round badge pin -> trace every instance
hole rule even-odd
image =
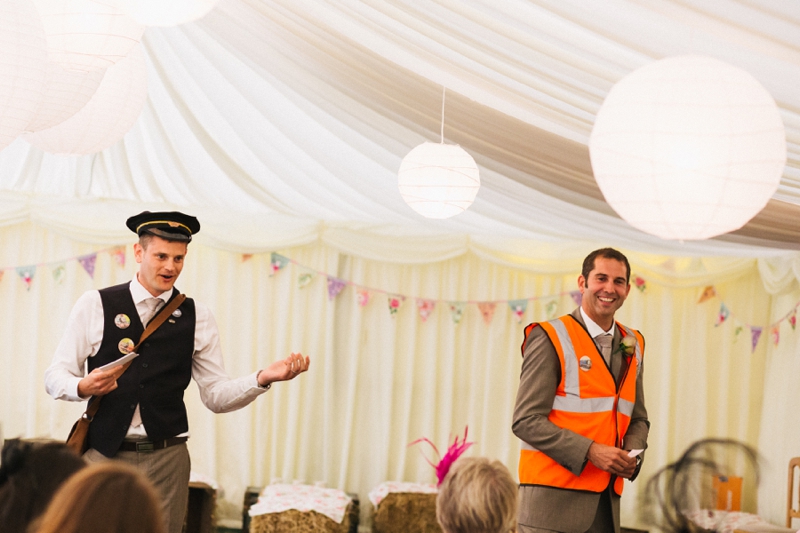
[[[182,316],[182,313],[180,309],[175,309],[177,310],[173,311],[172,316],[178,318]]]
[[[591,357],[587,356],[582,356],[579,361],[579,365],[581,370],[585,371],[589,371],[592,367]]]
[[[130,318],[125,314],[117,314],[114,321],[116,326],[121,329],[125,329],[129,327],[131,323]]]
[[[134,342],[129,338],[123,338],[118,344],[118,348],[121,353],[126,355],[132,352],[135,346]]]

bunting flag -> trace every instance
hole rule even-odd
[[[109,252],[118,265],[122,268],[124,268],[126,263],[126,251],[125,247],[118,247],[113,249]]]
[[[641,277],[635,274],[634,279],[634,286],[642,293],[646,292],[647,286],[646,280]]]
[[[253,256],[253,254],[242,254],[241,257],[241,262],[244,262],[242,263],[249,261]]]
[[[392,316],[396,315],[404,298],[404,297],[397,295],[388,295],[388,306],[391,317]]]
[[[579,291],[571,291],[569,294],[577,306],[581,307],[582,297],[582,293]]]
[[[546,304],[545,309],[546,315],[549,320],[555,318],[558,308],[558,303],[556,300],[552,300]]]
[[[481,302],[477,304],[482,315],[484,322],[488,325],[490,325],[496,308],[496,302]]]
[[[509,306],[512,312],[515,316],[518,323],[521,323],[523,316],[527,310],[528,300],[514,300],[509,302]]]
[[[26,285],[26,289],[30,290],[35,272],[36,268],[35,266],[27,266],[23,267],[18,267],[16,270],[17,273]]]
[[[369,303],[371,295],[369,291],[365,290],[358,290],[357,295],[358,303],[360,307],[365,307]]]
[[[706,301],[716,296],[716,292],[714,286],[706,286],[703,291],[698,301],[698,304]]]
[[[417,306],[419,315],[422,321],[425,323],[433,311],[435,306],[435,301],[417,298],[416,301]]]
[[[5,270],[0,269],[0,282],[2,281]]]
[[[89,275],[93,280],[94,276],[95,266],[97,257],[96,253],[88,255],[79,257],[77,259],[84,269]]]
[[[754,352],[760,338],[763,328],[755,326],[750,326],[751,334],[752,345],[751,352]]]
[[[771,335],[772,341],[775,346],[778,346],[780,339],[780,328],[778,324],[771,329]]]
[[[66,268],[64,264],[60,264],[53,271],[52,275],[54,280],[56,284],[62,284],[65,278],[66,274]]]
[[[346,286],[346,282],[338,278],[328,276],[327,281],[328,292],[329,300],[334,300],[344,288]]]
[[[302,289],[309,285],[313,279],[313,274],[309,273],[303,273],[298,276],[298,289]]]
[[[728,309],[724,303],[722,303],[716,320],[715,327],[721,324],[726,321],[730,313]]]
[[[796,329],[796,308],[789,317],[788,320],[790,324],[793,331]]]
[[[738,336],[740,335],[743,330],[743,327],[741,326],[736,326],[734,332],[734,343],[738,340]]]
[[[271,267],[271,275],[273,275],[282,269],[286,267],[289,262],[288,258],[279,254],[272,252],[270,261]]]
[[[459,324],[463,318],[464,306],[463,302],[450,302],[449,307],[454,324]]]

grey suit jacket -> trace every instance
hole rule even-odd
[[[560,428],[548,420],[561,376],[559,359],[554,347],[542,327],[536,327],[525,342],[523,349],[523,362],[512,427],[516,436],[547,455],[576,475],[580,475],[586,463],[586,456],[592,440],[569,430]],[[523,485],[520,489],[519,523],[529,527],[567,533],[583,533],[592,525],[598,505],[600,493],[537,486]],[[630,425],[623,439],[623,449],[646,449],[649,426],[644,399],[642,366],[636,385],[636,400]],[[622,361],[622,356],[617,349],[613,351],[610,369],[603,370],[612,372],[616,380]],[[619,533],[619,498],[613,497],[612,502],[615,530]],[[616,328],[612,346],[619,346],[623,334]],[[586,326],[577,308],[571,315],[582,325]]]

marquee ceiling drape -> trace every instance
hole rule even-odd
[[[173,28],[148,28],[142,41],[148,65],[149,96],[141,117],[124,139],[103,152],[78,158],[47,154],[19,139],[0,153],[0,225],[30,220],[82,241],[110,244],[127,238],[123,219],[141,209],[181,209],[201,216],[205,231],[197,237],[215,247],[246,254],[321,241],[362,257],[399,262],[442,260],[479,247],[499,256],[517,251],[519,243],[609,243],[629,250],[687,256],[770,256],[796,253],[800,244],[800,7],[794,1],[730,0],[487,1],[416,1],[224,0],[203,20]],[[788,160],[779,189],[762,213],[740,230],[710,241],[681,243],[661,240],[632,229],[611,210],[593,179],[587,143],[595,115],[613,84],[634,69],[659,58],[688,53],[710,55],[751,72],[776,99],[786,128]],[[420,142],[439,140],[443,86],[447,88],[444,140],[462,145],[478,162],[483,186],[469,211],[445,221],[424,220],[402,202],[395,177],[403,156]]]

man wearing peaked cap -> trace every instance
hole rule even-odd
[[[97,413],[89,426],[89,450],[82,456],[89,462],[121,460],[143,469],[162,494],[164,515],[170,533],[181,533],[187,508],[190,461],[187,446],[188,422],[183,395],[192,378],[197,382],[204,405],[215,413],[228,412],[244,407],[269,389],[274,382],[290,380],[308,369],[310,360],[297,352],[247,376],[231,379],[225,372],[216,323],[208,307],[187,297],[137,349],[138,354],[128,366],[104,367],[132,352],[150,321],[180,293],[174,286],[183,268],[189,241],[201,228],[195,217],[178,212],[144,212],[128,218],[126,226],[140,237],[133,249],[139,270],[129,283],[83,293],[72,309],[65,333],[45,374],[46,389],[56,400],[79,401],[103,397]]]

